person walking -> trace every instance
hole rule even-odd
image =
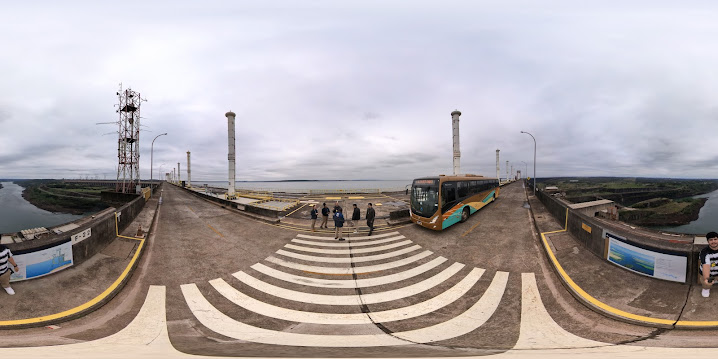
[[[343,234],[342,236],[344,222],[345,220],[341,209],[340,209],[334,214],[335,230],[335,239],[338,239],[339,241],[343,241]]]
[[[351,225],[354,227],[354,233],[358,233],[358,222],[360,219],[360,210],[357,206],[357,204],[353,204],[353,208],[352,221]]]
[[[329,209],[326,204],[327,203],[323,203],[322,214],[322,221],[320,225],[320,229],[323,228],[328,228],[327,225],[329,214]]]
[[[313,203],[311,206],[312,208],[310,212],[311,222],[311,226],[312,232],[315,232],[315,225],[318,218],[318,212],[315,205]]]
[[[11,270],[10,269],[12,266],[14,272],[18,272],[18,267],[9,248],[4,245],[0,244],[0,284],[9,295],[13,295],[16,293],[10,285]]]
[[[372,205],[372,203],[368,203],[368,207],[366,213],[366,218],[367,226],[369,227],[369,231],[368,235],[371,236],[374,229],[375,210],[374,209]]]

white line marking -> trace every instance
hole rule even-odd
[[[336,280],[311,278],[310,277],[294,275],[281,271],[275,269],[259,263],[252,265],[251,268],[261,273],[287,282],[315,287],[334,288],[361,288],[382,285],[396,282],[407,279],[428,271],[446,261],[447,259],[443,257],[438,257],[431,261],[408,270],[390,275],[380,277],[361,279],[340,279]]]
[[[463,313],[447,321],[428,327],[410,331],[394,333],[395,336],[414,342],[423,343],[434,342],[454,338],[468,333],[476,329],[482,325],[491,317],[498,307],[505,290],[509,273],[497,271],[491,284],[480,300],[476,302],[473,306]]]
[[[533,349],[566,348],[594,347],[612,345],[609,344],[586,339],[577,336],[566,331],[562,328],[554,321],[546,310],[541,300],[539,292],[536,283],[534,273],[522,273],[522,303],[520,335],[513,349]]]
[[[289,300],[307,303],[329,305],[355,305],[381,303],[404,298],[426,291],[440,284],[455,274],[463,268],[465,264],[455,263],[443,271],[423,281],[399,289],[363,295],[360,297],[356,295],[324,295],[295,291],[275,286],[257,279],[241,271],[233,274],[237,279],[255,289],[277,297]]]
[[[398,256],[421,249],[419,244],[396,251],[377,255],[368,256],[340,257],[332,257],[310,256],[282,250],[281,249],[275,252],[278,254],[297,259],[308,261],[328,263],[353,263],[366,262],[390,258]]]
[[[327,247],[343,247],[345,248],[350,246],[350,243],[345,241],[339,242],[335,240],[332,242],[327,243],[327,242],[310,241],[298,239],[291,239],[291,242],[295,243],[311,245]],[[354,247],[367,246],[381,244],[390,242],[406,238],[406,237],[400,235],[400,236],[393,237],[381,239],[374,241],[365,241],[357,242],[351,241],[351,246]]]
[[[266,344],[311,347],[364,347],[389,346],[413,344],[386,334],[364,335],[321,335],[280,332],[252,326],[239,322],[223,314],[210,304],[199,291],[195,284],[185,284],[180,287],[188,305],[195,316],[205,327],[215,332],[228,337],[246,341]]]
[[[236,289],[221,279],[210,280],[210,284],[222,295],[234,303],[246,309],[265,316],[295,322],[321,324],[338,324],[345,325],[362,324],[383,323],[413,318],[435,311],[448,305],[467,293],[471,289],[484,273],[484,269],[474,268],[465,278],[448,290],[435,297],[423,302],[400,308],[385,311],[366,313],[339,314],[299,311],[280,307],[265,303],[250,297]]]
[[[267,344],[297,346],[330,347],[361,347],[406,345],[416,343],[426,343],[449,339],[469,333],[484,324],[496,310],[503,294],[508,277],[508,273],[498,271],[492,283],[480,300],[462,314],[445,322],[428,327],[405,332],[397,332],[390,335],[385,334],[363,335],[321,335],[281,332],[250,326],[232,319],[220,312],[207,301],[194,284],[186,284],[181,286],[184,297],[195,317],[205,326],[211,330],[225,336],[241,340]],[[397,338],[404,338],[406,341]]]
[[[348,275],[354,273],[360,274],[387,270],[407,265],[427,257],[434,253],[430,251],[425,251],[412,256],[396,261],[375,265],[354,267],[353,269],[350,267],[334,267],[314,266],[296,263],[273,257],[267,257],[265,260],[285,267],[308,272],[323,274],[344,274]]]
[[[285,248],[306,252],[315,253],[327,254],[340,255],[346,255],[350,254],[379,252],[382,251],[399,247],[408,245],[414,243],[410,240],[406,240],[404,241],[375,247],[367,248],[343,249],[324,249],[300,246],[295,245],[291,244],[286,244]]]
[[[392,233],[387,233],[374,235],[370,236],[351,236],[348,238],[354,241],[357,240],[365,240],[381,238],[400,235],[400,232],[390,232]],[[316,236],[301,234],[297,234],[297,237],[301,238],[314,239],[322,240],[327,241],[337,241],[332,237],[320,236]]]

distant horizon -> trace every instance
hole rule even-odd
[[[607,178],[626,179],[630,178],[651,179],[666,179],[689,180],[718,180],[717,178],[683,177],[668,177],[646,176],[547,176],[543,177],[536,177],[540,180],[546,179],[569,178]],[[323,182],[334,181],[338,182],[357,181],[409,181],[414,179],[413,178],[409,179],[295,179],[273,180],[235,180],[235,182]],[[83,180],[82,178],[0,178],[0,181],[27,180]],[[227,182],[227,179],[195,179],[191,182]],[[113,181],[114,179],[88,178],[84,180],[92,180]],[[141,182],[150,181],[150,179],[140,179]],[[501,178],[506,178],[502,176]],[[159,179],[151,179],[155,180]]]

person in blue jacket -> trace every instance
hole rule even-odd
[[[333,217],[335,225],[335,239],[339,239],[337,240],[342,241],[345,240],[342,238],[343,226],[345,220],[341,209],[339,209],[334,213],[334,217]]]
[[[322,221],[320,225],[320,229],[323,228],[328,228],[327,224],[329,216],[329,209],[326,205],[326,203],[323,203],[323,208],[321,209],[322,217]]]

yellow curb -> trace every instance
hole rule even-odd
[[[678,321],[654,318],[638,315],[621,310],[608,305],[598,300],[586,292],[573,281],[563,268],[550,248],[545,235],[554,233],[567,232],[568,208],[566,210],[566,223],[563,230],[544,232],[540,233],[542,242],[549,258],[565,284],[569,286],[573,292],[587,302],[605,312],[619,318],[627,319],[634,323],[649,326],[653,326],[658,325],[662,327],[667,327],[703,328],[714,327],[718,326],[718,321]]]

